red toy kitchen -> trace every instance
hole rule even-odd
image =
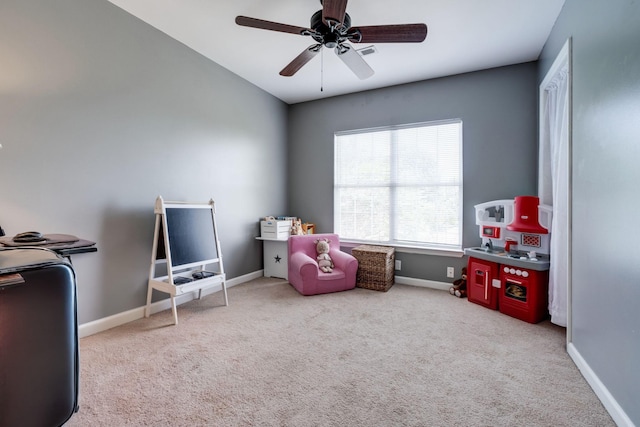
[[[475,205],[476,219],[482,241],[481,247],[467,248],[463,251],[469,256],[467,271],[467,296],[469,301],[530,323],[537,323],[548,318],[548,281],[550,236],[549,232],[552,216],[552,207],[538,203],[540,198],[533,196],[519,196],[512,200],[498,200]]]

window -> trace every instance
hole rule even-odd
[[[462,121],[452,120],[336,133],[335,137],[334,198],[334,227],[341,240],[392,245],[399,247],[460,249],[462,236]]]

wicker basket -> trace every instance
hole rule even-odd
[[[362,245],[352,249],[352,254],[358,261],[358,266],[356,284],[357,287],[386,292],[390,289],[394,282],[395,249],[391,247],[367,245]]]

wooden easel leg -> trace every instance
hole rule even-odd
[[[175,299],[176,298],[172,295],[170,299],[171,299],[172,312],[173,314],[174,320],[174,324],[176,325],[178,324],[177,309]]]
[[[145,313],[145,317],[148,318],[150,314],[150,307],[152,296],[152,292],[153,288],[150,286],[148,286],[147,298],[146,302]]]
[[[225,281],[223,281],[222,284],[222,288],[224,295],[225,306],[228,306],[228,301],[226,285]]]

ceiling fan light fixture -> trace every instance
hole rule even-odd
[[[350,41],[354,43],[360,43],[362,40],[362,36],[361,32],[356,29],[351,29],[346,35],[346,36],[349,40]]]
[[[339,41],[340,41],[339,35],[334,32],[330,32],[332,33],[325,34],[323,39],[324,45],[328,48],[332,49],[337,47],[339,45]]]

